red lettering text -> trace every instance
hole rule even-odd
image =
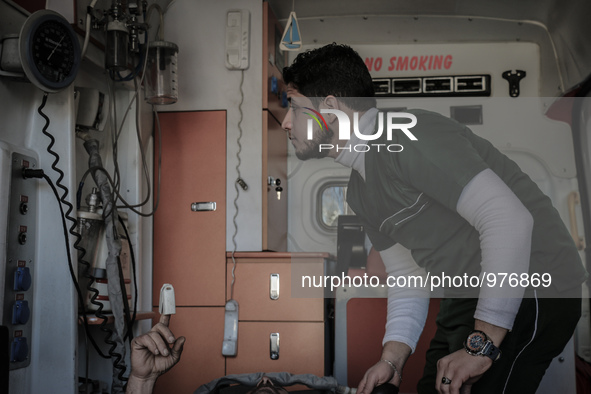
[[[396,57],[391,57],[390,60],[390,66],[388,67],[388,71],[390,71],[394,70],[395,67]]]
[[[433,69],[441,69],[443,60],[443,56],[435,56],[435,60],[434,62]]]
[[[417,70],[424,71],[433,70],[450,69],[453,63],[453,59],[452,55],[423,55],[419,56],[393,56],[389,58],[389,64],[387,68],[388,71],[400,71]],[[365,59],[365,63],[369,70],[379,71],[382,67],[384,62],[382,57],[369,57]]]
[[[427,70],[426,65],[427,59],[428,61],[428,56],[422,56],[420,57],[419,70]]]
[[[448,55],[445,57],[444,64],[445,69],[449,69],[451,67],[452,63],[452,56],[450,55]]]
[[[375,71],[379,71],[381,69],[382,65],[382,59],[383,58],[379,57],[377,58],[376,58],[374,66]]]
[[[403,70],[407,70],[408,68],[408,64],[409,58],[407,57],[398,57],[398,60],[396,66],[396,70],[398,71]]]

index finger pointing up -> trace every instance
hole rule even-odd
[[[170,319],[170,315],[161,314],[159,322],[160,323],[168,327]]]

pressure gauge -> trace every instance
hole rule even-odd
[[[19,51],[21,63],[26,76],[32,83],[44,91],[52,93],[62,90],[69,86],[75,79],[80,66],[81,58],[80,47],[76,33],[63,16],[51,10],[41,10],[32,14],[25,22],[21,30],[19,40]]]

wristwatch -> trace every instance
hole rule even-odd
[[[500,358],[501,354],[501,350],[493,344],[493,343],[484,332],[477,330],[473,330],[466,339],[464,343],[464,347],[467,352],[471,355],[476,356],[485,356],[491,358],[495,362]]]

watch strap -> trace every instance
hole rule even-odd
[[[496,346],[489,339],[489,342],[488,340],[480,353],[484,356],[491,358],[493,362],[497,361],[500,358],[501,354],[501,350]]]

